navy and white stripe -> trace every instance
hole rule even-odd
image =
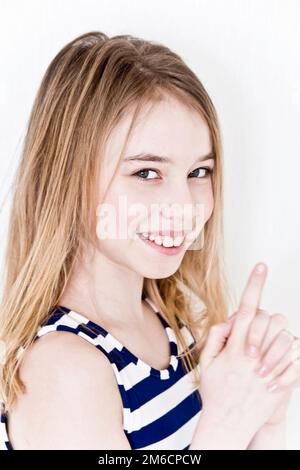
[[[202,408],[202,402],[199,392],[191,382],[192,372],[186,372],[183,365],[182,359],[177,357],[182,350],[178,347],[175,333],[150,299],[143,297],[151,306],[157,314],[163,325],[169,339],[170,353],[170,359],[168,367],[162,370],[155,369],[137,357],[101,326],[93,322],[81,314],[62,306],[56,307],[47,320],[38,330],[35,340],[52,331],[68,331],[76,334],[85,339],[106,355],[112,365],[117,381],[123,405],[123,428],[132,449],[159,449],[184,450],[189,448]],[[2,411],[0,429],[0,450],[14,450],[9,440],[7,422],[9,417]],[[194,339],[187,327],[180,322],[180,327],[189,348],[194,344]]]

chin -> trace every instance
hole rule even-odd
[[[155,263],[155,266],[153,260],[152,263],[148,260],[148,264],[147,269],[143,269],[142,275],[146,278],[151,279],[163,279],[171,276],[179,269],[180,265],[180,263],[172,263],[172,266],[165,261],[164,261],[160,264]],[[153,266],[151,269],[151,264],[153,264]]]

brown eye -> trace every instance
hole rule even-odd
[[[132,175],[135,176],[140,179],[147,180],[155,179],[157,178],[149,177],[151,178],[147,178],[147,174],[148,176],[149,172],[156,173],[157,175],[157,171],[149,168],[150,169],[144,169],[140,170]]]
[[[196,173],[200,170],[205,170],[206,172],[204,176],[200,176],[200,177],[196,175],[193,176],[194,177],[196,176],[197,179],[203,179],[208,177],[213,171],[213,169],[209,167],[200,167],[192,171],[191,174]]]

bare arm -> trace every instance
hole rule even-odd
[[[25,380],[27,387],[27,393],[21,396],[18,403],[17,424],[21,426],[29,449],[131,449],[122,427],[122,404],[115,376],[111,365],[104,354],[78,336],[65,332],[51,332],[37,341],[22,367],[21,377]]]
[[[236,427],[231,426],[224,422],[215,422],[209,417],[204,416],[204,411],[201,416],[193,439],[189,448],[191,450],[278,450],[286,450],[286,419],[278,424],[266,424],[257,432],[248,445],[247,444],[248,439],[241,435],[240,430]]]
[[[216,420],[210,413],[205,414],[205,410],[203,410],[196,428],[189,450],[246,450],[250,440],[248,435],[243,435],[238,424],[234,424],[234,420],[228,416],[222,420],[219,416]]]
[[[247,448],[249,450],[286,450],[286,420],[284,420],[278,424],[265,424],[255,435]]]

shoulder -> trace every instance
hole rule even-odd
[[[52,376],[64,382],[64,377],[68,378],[68,383],[87,377],[96,383],[100,376],[97,372],[100,368],[105,377],[115,383],[115,376],[111,364],[105,354],[83,338],[76,334],[64,331],[53,331],[37,339],[25,353],[21,365],[20,372],[27,381],[33,380],[35,376],[39,378]]]
[[[97,348],[79,336],[69,332],[59,331],[53,331],[37,339],[25,353],[20,366],[20,376],[26,387],[26,392],[18,397],[16,408],[12,415],[12,423],[16,422],[21,427],[20,431],[28,443],[29,448],[37,449],[66,448],[101,448],[101,442],[108,447],[113,444],[107,436],[107,427],[111,422],[115,422],[116,435],[122,432],[122,402],[113,368],[107,357]]]

